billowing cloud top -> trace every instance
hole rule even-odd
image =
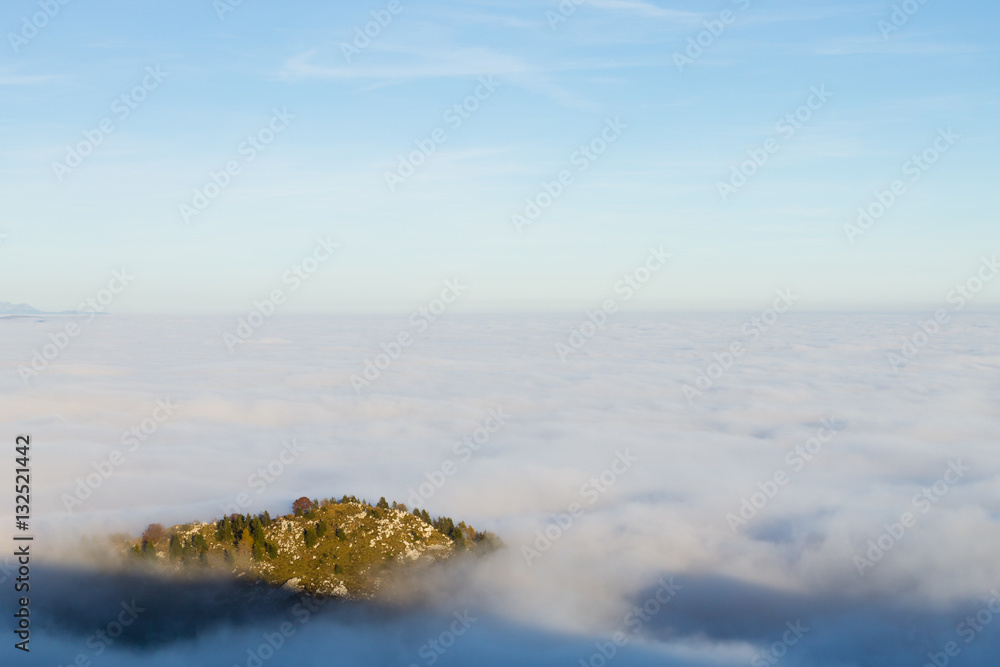
[[[80,653],[96,660],[95,634],[134,602],[145,610],[101,656],[102,664],[253,664],[253,653],[287,620],[295,630],[263,664],[326,664],[334,652],[350,664],[599,664],[607,652],[618,665],[918,665],[950,649],[966,664],[986,664],[997,652],[996,630],[984,621],[1000,609],[1000,535],[995,434],[999,392],[996,315],[957,315],[931,334],[925,316],[787,314],[763,329],[743,315],[616,315],[598,327],[582,327],[580,318],[449,316],[418,333],[404,317],[293,317],[267,322],[230,351],[224,339],[236,319],[97,318],[48,360],[67,317],[2,319],[5,374],[0,379],[0,417],[12,433],[32,434],[39,632],[32,659],[67,665]],[[509,548],[485,560],[433,572],[378,606],[317,609],[305,624],[292,611],[301,600],[267,598],[253,613],[232,611],[227,585],[164,589],[160,583],[102,573],[70,553],[78,535],[217,517],[230,511],[286,511],[293,498],[346,495],[414,503],[501,534]],[[403,330],[413,334],[409,345],[393,347]]]

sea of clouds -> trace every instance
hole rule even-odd
[[[420,332],[405,318],[382,316],[282,317],[267,322],[242,343],[226,346],[237,318],[97,316],[35,372],[26,372],[72,317],[0,318],[0,416],[9,444],[3,466],[12,480],[14,435],[32,435],[35,627],[29,664],[69,665],[81,655],[96,665],[771,665],[988,665],[1000,654],[1000,578],[1000,344],[997,313],[960,314],[902,355],[903,339],[913,340],[928,314],[786,314],[753,337],[746,314],[617,314],[592,334],[569,341],[586,316],[447,315]],[[412,503],[416,492],[423,508],[501,535],[508,548],[484,559],[428,571],[373,605],[328,604],[303,616],[301,599],[260,592],[260,607],[237,604],[229,582],[163,582],[119,575],[81,554],[78,537],[220,517],[236,504],[243,512],[287,512],[293,498],[350,496]],[[143,610],[110,646],[92,639],[134,601]],[[10,556],[0,560],[4,610],[12,603]],[[0,539],[10,545],[12,506],[0,507]],[[261,648],[285,621],[295,630],[271,650]],[[390,360],[401,331],[413,338]]]

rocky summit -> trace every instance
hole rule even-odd
[[[268,512],[255,515],[233,514],[208,523],[195,522],[166,528],[159,524],[150,524],[139,538],[126,538],[125,545],[132,557],[151,561],[176,570],[208,569],[228,571],[238,578],[255,579],[274,586],[315,595],[360,599],[373,597],[390,568],[414,563],[444,560],[464,552],[483,554],[503,545],[493,533],[480,532],[462,522],[456,524],[448,517],[431,518],[425,510],[409,509],[404,505],[381,500],[376,504],[346,496],[339,500],[296,500],[292,513],[272,518]]]

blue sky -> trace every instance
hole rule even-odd
[[[398,2],[325,3],[248,0],[221,13],[222,0],[68,2],[41,19],[39,1],[10,0],[0,18],[0,171],[0,300],[26,301],[46,310],[71,308],[106,285],[113,269],[128,268],[136,280],[109,309],[113,312],[240,312],[281,284],[281,276],[329,233],[341,248],[285,306],[289,312],[409,312],[440,292],[444,279],[459,277],[469,286],[456,310],[578,311],[599,305],[622,275],[644,262],[649,246],[663,247],[674,256],[628,307],[640,310],[761,309],[780,287],[799,293],[803,309],[934,309],[1000,247],[995,180],[998,149],[998,16],[996,3],[929,0],[889,34],[878,23],[892,20],[893,2],[661,2],[590,0],[553,25],[557,2]],[[898,178],[906,190],[874,225],[850,243],[844,229]],[[566,169],[573,179],[535,221],[518,232],[511,219]],[[445,139],[393,192],[384,176],[439,127]],[[227,186],[186,224],[180,209],[231,160],[240,167]],[[779,148],[724,202],[717,185],[771,138]],[[914,183],[902,165],[948,128],[958,137]],[[59,177],[54,166],[108,118],[114,126],[78,167]],[[814,86],[831,94],[791,136],[776,131],[776,122],[808,102]],[[624,128],[582,172],[573,154],[600,136],[609,119]],[[498,83],[457,126],[444,115],[476,91],[482,76]],[[292,116],[250,162],[244,141],[268,127],[275,110]],[[374,13],[392,17],[367,46],[345,57],[344,49]],[[145,79],[147,88],[125,118],[117,100]],[[674,60],[699,34],[706,47],[680,69]],[[975,305],[1000,304],[1000,286],[986,286]]]

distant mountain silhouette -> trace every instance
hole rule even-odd
[[[0,315],[33,315],[44,314],[43,312],[25,303],[15,304],[7,302],[0,302]]]
[[[28,304],[24,303],[16,304],[8,302],[0,302],[0,317],[8,316],[12,317],[23,316],[56,315],[73,315],[86,314],[82,311],[71,310],[54,312],[39,310]],[[102,315],[105,313],[98,313],[97,314]]]

